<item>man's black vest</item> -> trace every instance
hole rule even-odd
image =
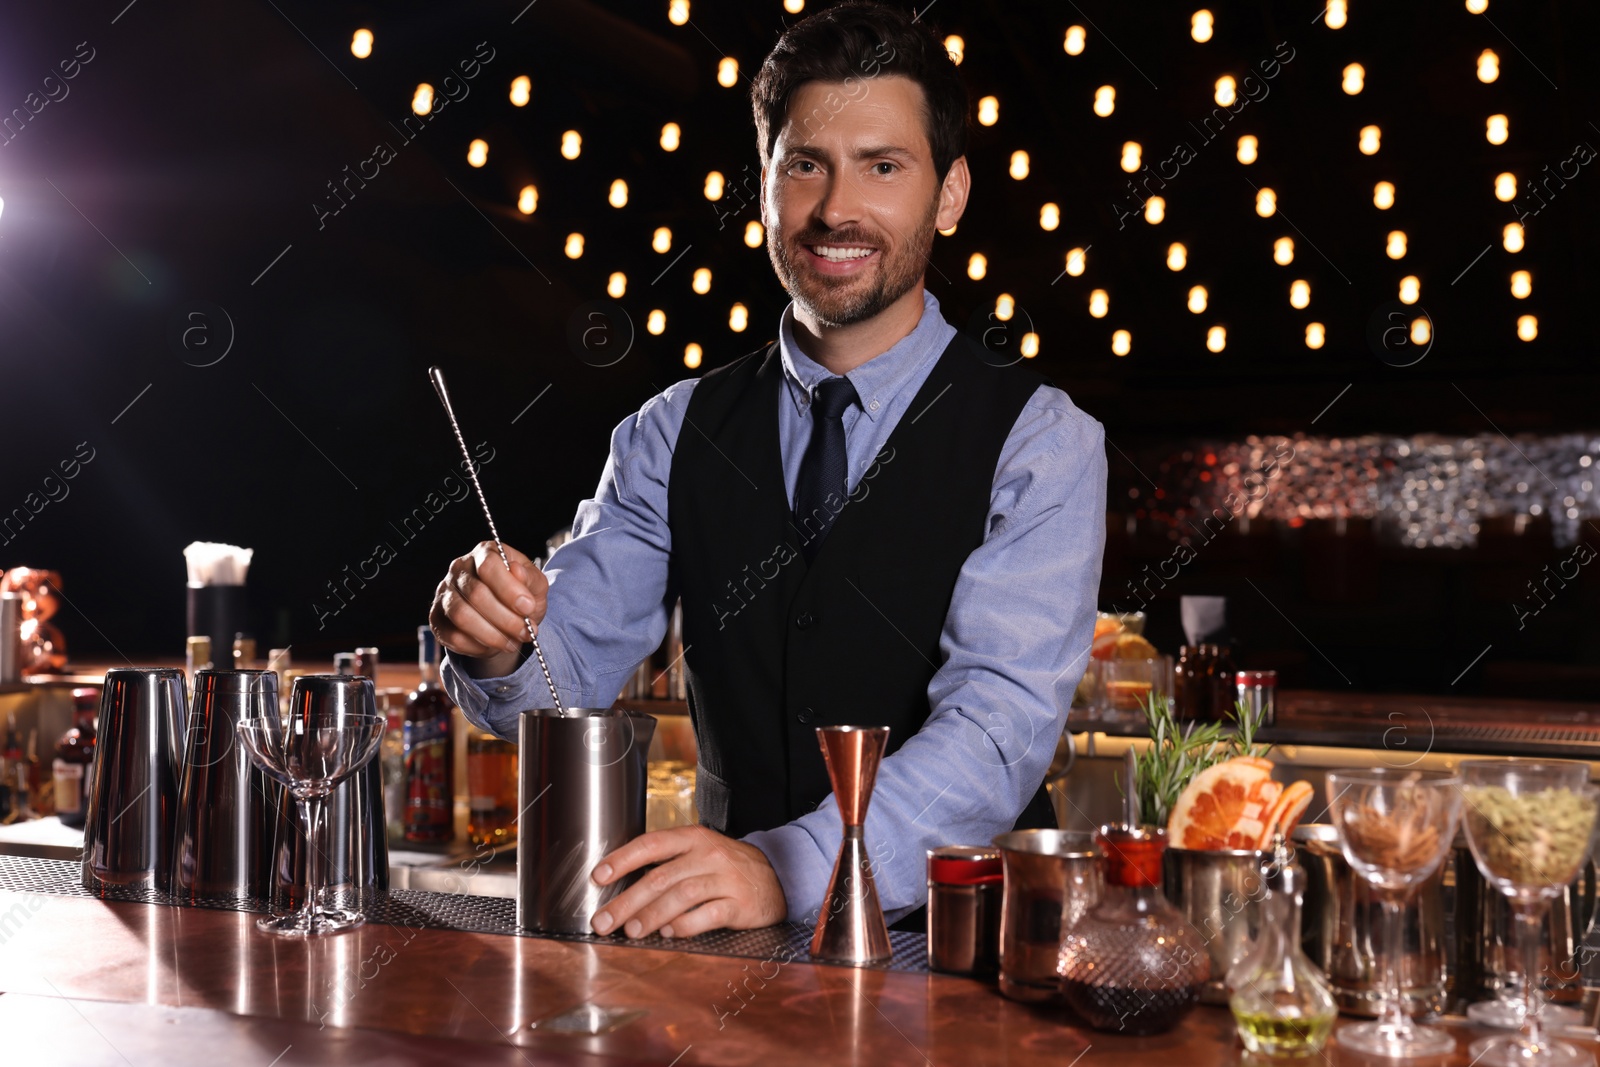
[[[945,350],[874,462],[855,486],[809,567],[799,548],[805,535],[791,518],[779,448],[779,404],[789,402],[777,343],[705,374],[693,390],[674,452],[668,499],[674,589],[682,596],[689,702],[699,749],[696,801],[703,824],[734,837],[782,825],[812,811],[832,792],[814,729],[823,724],[885,725],[890,753],[916,733],[931,712],[926,688],[942,660],[939,642],[959,570],[984,537],[1001,447],[1042,378],[1020,367],[995,367],[975,342],[959,334]],[[1055,826],[1048,799],[1040,788],[1017,826]]]

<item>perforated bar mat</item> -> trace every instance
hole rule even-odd
[[[531,937],[767,960],[782,952],[797,960],[809,961],[810,928],[790,923],[749,931],[718,930],[689,938],[667,939],[653,936],[632,940],[626,938],[527,932],[516,928],[514,899],[416,890],[395,890],[371,894],[361,903],[369,923],[498,935]],[[198,907],[216,910],[264,913],[269,909],[260,901],[215,896],[180,900],[170,894],[154,889],[116,887],[93,893],[81,884],[81,865],[75,861],[0,855],[0,890],[137,903]],[[927,966],[925,935],[890,930],[892,958],[875,969],[925,973]]]

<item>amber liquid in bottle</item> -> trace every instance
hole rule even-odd
[[[518,791],[518,751],[516,745],[481,730],[473,729],[468,736],[466,761],[469,797],[468,838],[474,846],[497,846],[515,841]]]
[[[418,687],[408,695],[403,726],[404,761],[406,781],[405,839],[410,842],[443,843],[453,839],[454,822],[453,753],[451,741],[453,703],[439,681],[439,653],[434,635],[427,626],[419,627],[419,663],[422,679]]]

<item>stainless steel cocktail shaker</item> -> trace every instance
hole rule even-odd
[[[520,722],[519,802],[517,853],[517,925],[522,929],[564,933],[590,933],[592,916],[636,879],[636,874],[601,887],[590,878],[600,858],[645,832],[648,752],[656,724],[652,716],[615,710],[566,708],[523,711]]]
[[[179,774],[187,708],[183,671],[176,668],[117,668],[105,674],[93,767],[94,781],[86,819],[82,871],[83,884],[92,891],[120,887],[168,888]]]

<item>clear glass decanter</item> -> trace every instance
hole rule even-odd
[[[1110,825],[1102,828],[1095,840],[1102,853],[1103,888],[1101,898],[1063,937],[1058,969],[1066,1002],[1093,1028],[1135,1035],[1158,1034],[1176,1026],[1197,1002],[1200,988],[1210,977],[1209,955],[1199,935],[1161,891],[1164,830]]]
[[[1252,950],[1228,971],[1226,982],[1238,1033],[1247,1051],[1274,1056],[1307,1056],[1320,1051],[1330,1036],[1337,1009],[1327,977],[1304,955],[1301,945],[1301,913],[1306,877],[1280,833],[1275,839],[1273,862],[1266,873],[1267,896],[1262,904],[1262,927]]]

